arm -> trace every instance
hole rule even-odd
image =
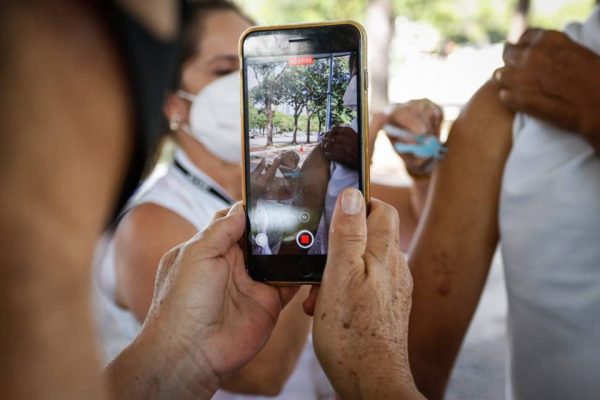
[[[0,177],[0,218],[2,225],[0,248],[3,258],[0,268],[0,351],[1,356],[0,383],[3,399],[102,399],[101,377],[89,300],[90,266],[96,239],[103,229],[117,195],[121,174],[127,163],[130,114],[127,85],[122,79],[122,71],[102,22],[83,3],[71,1],[51,2],[3,2],[0,6],[0,42],[2,50],[0,118],[3,122]]]
[[[430,399],[442,398],[451,369],[464,335],[478,302],[499,237],[498,226],[498,211],[500,187],[504,165],[510,149],[513,115],[499,103],[497,86],[488,82],[474,96],[453,125],[447,144],[449,153],[436,169],[424,217],[421,221],[411,249],[409,263],[414,278],[413,309],[410,321],[409,345],[411,364],[417,386]]]
[[[186,241],[196,233],[195,227],[178,215],[160,206],[153,204],[143,204],[130,212],[119,225],[115,238],[115,248],[117,279],[117,299],[120,304],[131,310],[139,321],[144,321],[152,300],[158,265],[164,254],[177,245]],[[237,392],[249,394],[275,395],[280,391],[292,372],[303,349],[310,325],[310,319],[304,315],[300,307],[300,300],[293,300],[282,313],[271,337],[262,351],[248,365],[225,381],[222,386],[226,389]]]
[[[405,165],[406,170],[414,179],[409,187],[399,187],[377,184],[371,184],[371,192],[373,196],[395,207],[399,214],[402,222],[400,229],[400,246],[402,251],[407,251],[412,239],[423,210],[430,185],[430,177],[436,160],[420,158],[410,154],[399,154]],[[369,148],[372,152],[377,134],[387,124],[401,127],[416,133],[430,133],[439,136],[443,119],[443,112],[440,107],[428,100],[422,99],[396,105],[389,113],[375,113],[372,117],[369,129]],[[390,138],[393,142],[402,140],[395,138]]]

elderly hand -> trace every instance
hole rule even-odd
[[[267,341],[282,309],[296,292],[297,287],[275,287],[253,281],[245,270],[243,253],[238,243],[244,232],[246,219],[243,207],[238,202],[227,215],[220,213],[206,229],[188,242],[172,250],[163,257],[158,273],[153,301],[140,337],[150,344],[162,371],[160,378],[167,382],[161,393],[165,393],[165,398],[209,398],[226,376],[245,365],[260,351]]]
[[[382,125],[389,124],[405,129],[416,134],[432,134],[440,138],[441,126],[443,120],[443,110],[438,105],[427,99],[419,99],[396,105],[386,114],[382,118]],[[435,159],[418,157],[412,154],[400,153],[400,157],[403,159],[408,173],[414,177],[429,176],[435,164]],[[397,142],[409,144],[414,144],[417,140],[411,140],[389,136],[393,144]]]
[[[564,33],[540,29],[528,29],[516,44],[506,44],[503,57],[506,65],[495,72],[494,77],[501,87],[499,94],[501,102],[509,109],[529,114],[562,128],[581,134],[596,150],[600,152],[600,56],[573,41]]]
[[[407,337],[409,316],[411,304],[412,280],[404,256],[399,249],[399,224],[397,210],[386,204],[375,200],[371,201],[369,217],[366,217],[366,205],[360,192],[354,189],[348,189],[339,196],[330,228],[329,252],[320,289],[314,287],[304,305],[306,313],[314,315],[313,336],[316,355],[334,387],[343,399],[422,398],[415,386],[408,361]]]

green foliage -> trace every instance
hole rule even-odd
[[[250,96],[253,106],[249,110],[250,128],[266,129],[267,137],[284,131],[289,132],[296,132],[299,128],[304,131],[324,130],[326,126],[326,112],[328,95],[327,91],[329,77],[330,58],[315,59],[312,65],[305,66],[283,67],[281,63],[256,66],[251,68],[259,84],[250,90]],[[334,57],[331,87],[331,108],[333,125],[347,124],[356,114],[343,105],[343,95],[350,79],[349,56]],[[290,115],[275,111],[272,107],[284,104]],[[296,142],[295,134],[291,143]]]
[[[265,128],[267,124],[267,118],[263,111],[257,109],[256,107],[249,105],[249,125],[250,129],[254,129],[261,130]]]
[[[298,22],[312,22],[328,20],[353,19],[359,21],[363,20],[366,8],[367,0],[255,0],[236,0],[236,2],[260,24],[282,24]]]
[[[278,132],[288,132],[293,130],[294,124],[293,117],[280,112],[274,112],[273,121],[273,126],[277,128]]]
[[[280,104],[283,98],[283,92],[281,82],[281,77],[287,66],[282,66],[282,63],[270,63],[266,64],[256,65],[251,68],[259,84],[250,90],[250,97],[255,104],[262,105],[269,110],[271,106]]]
[[[401,16],[413,21],[426,22],[439,29],[444,39],[449,39],[461,43],[478,44],[503,41],[506,37],[515,6],[517,0],[392,0],[396,16]],[[281,24],[299,22],[351,19],[364,23],[368,0],[235,0],[261,24]],[[591,11],[594,0],[555,0],[551,6],[546,0],[531,0],[531,15],[532,25],[561,30],[566,22],[585,19]]]

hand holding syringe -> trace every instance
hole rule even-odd
[[[416,143],[411,144],[398,142],[394,143],[394,149],[399,153],[408,153],[421,158],[427,158],[442,159],[447,152],[447,148],[441,143],[437,136],[430,134],[416,134],[407,130],[390,124],[385,124],[383,129],[390,137],[394,137],[399,139],[415,141]]]

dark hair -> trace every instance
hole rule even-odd
[[[196,55],[199,50],[199,42],[203,33],[202,26],[206,18],[215,12],[227,11],[231,11],[236,13],[254,25],[254,21],[243,13],[240,8],[229,0],[185,0],[183,8],[183,27],[181,35],[179,52],[175,69],[176,76],[172,80],[172,85],[171,90],[175,91],[180,88],[182,71],[184,64]],[[153,158],[144,174],[144,178],[148,176],[152,169],[163,155],[170,157],[169,153],[170,145],[173,138],[169,126],[169,122],[166,117],[163,117],[163,133],[161,141]]]
[[[175,81],[176,85],[179,86],[183,67],[186,62],[199,52],[199,46],[200,38],[204,33],[203,25],[206,18],[215,12],[226,11],[230,11],[234,12],[254,25],[254,21],[242,12],[240,8],[230,0],[188,0],[184,2],[183,13],[183,29],[181,41],[181,47],[176,65],[177,77]]]

